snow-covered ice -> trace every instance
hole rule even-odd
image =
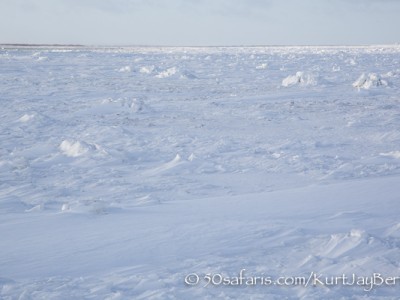
[[[342,47],[214,47],[210,48],[148,47],[121,48],[49,47],[3,47],[0,51],[0,248],[0,299],[398,299],[400,290],[400,46]],[[271,278],[272,284],[250,284],[254,277]],[[308,284],[294,284],[294,278],[319,278]],[[241,271],[248,284],[234,284]],[[333,284],[332,279],[347,276],[350,280]],[[287,286],[277,283],[278,278],[287,278]],[[214,283],[207,286],[207,276],[212,276]],[[373,276],[375,285],[365,282]]]
[[[373,87],[387,86],[388,84],[386,80],[381,79],[381,77],[375,73],[371,73],[367,75],[364,72],[353,84],[354,87],[358,88],[369,89]]]
[[[317,85],[318,83],[314,75],[310,74],[306,74],[303,72],[300,72],[300,71],[295,74],[297,75],[291,75],[282,80],[282,86],[287,87],[295,85],[307,86],[312,85]]]

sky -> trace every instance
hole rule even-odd
[[[355,45],[400,43],[400,0],[0,0],[0,43],[71,44],[98,45],[154,45],[199,46],[271,45]]]

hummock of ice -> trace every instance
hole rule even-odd
[[[317,81],[314,75],[308,73],[302,72],[300,72],[300,71],[295,74],[297,75],[291,75],[282,80],[282,86],[287,87],[296,85],[305,86],[313,86],[317,85]]]
[[[159,78],[165,78],[170,77],[174,75],[178,72],[178,69],[176,67],[172,67],[170,68],[169,68],[161,72],[154,77]]]
[[[125,66],[121,68],[120,67],[119,72],[124,72],[128,73],[131,72],[131,67],[129,66]]]
[[[364,73],[353,83],[353,87],[360,89],[369,89],[375,87],[387,86],[388,82],[384,80],[378,75],[374,73],[371,73],[367,74]]]
[[[86,153],[89,149],[85,145],[78,141],[73,142],[75,141],[64,140],[60,145],[59,148],[64,155],[71,157],[77,157],[82,155]]]
[[[197,77],[193,74],[190,72],[186,70],[181,70],[176,67],[171,67],[169,68],[159,72],[155,77],[161,79],[165,78],[174,77],[182,79],[196,79]],[[145,72],[145,70],[144,69],[142,73],[148,73],[150,72]]]
[[[34,118],[36,116],[33,114],[25,114],[20,118],[18,120],[19,122],[24,123],[28,122]]]
[[[154,65],[150,65],[152,66],[142,66],[139,71],[140,73],[145,74],[150,74],[157,69],[156,68]]]

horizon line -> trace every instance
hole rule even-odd
[[[153,44],[138,44],[134,45],[126,44],[91,44],[65,43],[0,43],[0,47],[88,47],[109,48],[113,48],[146,47],[150,48],[152,47],[175,48],[216,48],[221,47],[226,48],[249,47],[249,48],[262,47],[362,47],[385,46],[400,46],[400,43],[391,43],[361,44],[253,44],[214,45],[182,45],[160,44],[161,45]]]

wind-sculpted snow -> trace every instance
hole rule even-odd
[[[371,46],[367,47],[309,47],[113,48],[57,47],[15,48],[3,47],[0,51],[0,299],[350,299],[396,299],[400,293],[400,278],[394,286],[387,283],[369,289],[364,286],[324,285],[308,286],[252,285],[231,286],[215,283],[205,287],[204,274],[214,274],[216,279],[235,276],[244,268],[247,276],[308,276],[314,274],[326,276],[399,276],[400,252],[400,185],[400,46]],[[199,277],[199,285],[193,286],[184,278],[193,273]]]

